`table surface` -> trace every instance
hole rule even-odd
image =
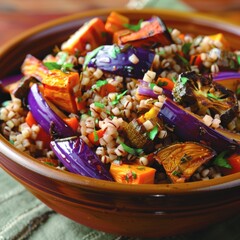
[[[0,201],[1,205],[0,212],[0,240],[7,239],[31,239],[38,240],[42,239],[49,240],[60,239],[109,240],[141,240],[138,238],[128,238],[115,236],[92,230],[78,224],[62,216],[55,213],[34,197],[21,186],[0,169],[1,188],[0,189]],[[39,1],[25,0],[0,0],[0,46],[6,43],[20,33],[36,25],[64,16],[74,13],[98,8],[115,7],[121,7],[125,6],[132,7],[151,6],[151,0],[141,0],[137,1],[117,0],[112,1],[108,0],[103,1],[95,0],[88,0],[84,1],[76,0],[43,0]],[[156,1],[158,7],[168,8],[174,4],[165,4],[171,2],[178,1],[179,5],[174,5],[176,8],[181,7],[188,9],[188,6],[195,11],[198,11],[222,18],[227,21],[240,25],[240,15],[239,0],[219,0],[217,11],[214,12],[206,10],[215,9],[210,6],[215,0],[202,0],[200,6],[196,4],[196,1],[182,0],[179,4],[179,0],[161,0],[161,3]],[[239,227],[240,215],[225,223],[221,223],[210,228],[205,231],[199,232],[197,236],[193,234],[171,238],[164,238],[164,240],[170,239],[175,240],[179,239],[184,240],[197,239],[195,240],[206,239],[224,239],[233,240],[240,239],[240,234]],[[7,207],[11,206],[10,210],[3,208],[4,203]],[[230,233],[229,237],[225,238],[226,234]],[[185,4],[190,2],[191,5],[186,6]],[[65,229],[68,229],[67,236]],[[20,203],[23,207],[19,208]]]

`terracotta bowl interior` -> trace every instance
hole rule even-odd
[[[205,225],[211,223],[240,211],[240,199],[239,195],[240,185],[240,173],[235,174],[212,180],[190,183],[176,184],[144,185],[134,186],[102,181],[60,171],[42,164],[30,157],[13,148],[10,143],[0,135],[0,166],[32,192],[36,196],[55,210],[85,225],[105,231],[119,234],[149,236],[161,236],[170,235],[169,225],[179,224],[170,231],[174,233],[186,232],[190,225],[192,230],[200,228],[199,224]],[[0,49],[0,79],[19,73],[21,64],[26,55],[31,54],[40,58],[51,52],[54,46],[59,45],[65,40],[86,21],[96,16],[105,20],[111,10],[98,10],[65,17],[34,28],[17,37]],[[122,9],[114,9],[119,12],[129,16],[131,20],[137,22],[140,18],[147,19],[154,15],[158,15],[166,22],[167,26],[179,29],[183,32],[207,35],[222,32],[231,43],[234,48],[239,48],[240,27],[218,20],[192,13],[187,14],[177,12],[148,9],[139,11]],[[122,229],[111,223],[112,219],[118,217],[117,223]],[[137,216],[146,217],[142,220],[135,220]],[[159,222],[164,226],[156,231]],[[228,213],[217,213],[224,208]],[[178,220],[187,221],[181,225]],[[196,220],[191,224],[192,219]],[[147,224],[147,220],[152,223]]]

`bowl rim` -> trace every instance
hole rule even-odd
[[[59,170],[41,163],[32,157],[15,148],[0,134],[0,146],[1,152],[4,156],[18,164],[41,175],[58,181],[77,186],[86,187],[95,191],[105,190],[104,191],[133,194],[151,194],[155,195],[168,194],[185,194],[195,192],[223,190],[240,186],[240,172],[215,179],[204,181],[181,183],[173,184],[171,183],[167,184],[163,183],[159,184],[138,184],[140,185],[125,184],[101,180],[82,176],[72,173]],[[240,36],[240,25],[215,17],[200,13],[190,12],[186,13],[173,10],[167,10],[152,8],[148,8],[139,10],[122,8],[123,9],[101,9],[72,14],[54,19],[31,28],[25,31],[0,47],[0,58],[11,48],[15,46],[19,43],[39,32],[54,27],[82,18],[90,18],[97,15],[100,16],[115,11],[125,14],[134,14],[141,13],[154,15],[177,16],[181,18],[203,23],[210,23],[211,27],[228,28],[228,32],[232,33]],[[4,167],[0,161],[0,166],[4,168]]]

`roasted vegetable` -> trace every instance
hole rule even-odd
[[[203,76],[194,72],[186,72],[181,74],[180,74],[178,79],[175,83],[173,90],[173,94],[174,100],[185,107],[190,107],[192,112],[203,116],[207,114],[213,117],[217,114],[219,114],[221,121],[221,126],[227,127],[227,124],[233,120],[237,116],[238,108],[238,104],[236,96],[233,92],[227,89],[223,86],[212,80],[212,78]]]
[[[84,66],[99,68],[104,71],[112,73],[118,75],[127,77],[142,78],[146,72],[150,69],[155,55],[155,53],[146,49],[141,48],[137,48],[130,46],[104,45],[106,46],[102,46],[87,54],[85,61]]]
[[[240,87],[240,72],[217,72],[219,73],[212,74],[213,80],[222,85],[226,88],[238,94],[239,96],[238,89],[239,85]]]
[[[149,153],[155,150],[154,141],[158,141],[160,132],[164,129],[163,125],[161,121],[157,116],[159,109],[155,107],[152,107],[149,111],[144,114],[137,119],[133,119],[130,123],[124,123],[123,127],[126,138],[129,142],[130,145],[135,148],[142,149],[145,153]]]
[[[107,37],[104,23],[101,19],[96,17],[87,22],[78,30],[72,35],[70,37],[67,41],[62,44],[61,49],[62,50],[67,52],[71,54],[76,54],[79,52],[84,55],[87,51],[92,50],[96,48],[101,45],[105,44],[106,42]],[[89,46],[90,49],[88,49],[88,46]],[[87,46],[88,43],[89,45]]]
[[[238,134],[231,133],[220,128],[214,129],[205,125],[200,117],[185,109],[167,97],[159,113],[159,117],[163,119],[164,123],[169,127],[173,129],[173,133],[180,139],[184,141],[190,141],[199,142],[211,147],[219,153],[225,149],[231,149],[231,150],[240,148],[240,135]]]
[[[80,137],[76,137],[58,139],[53,141],[51,141],[50,145],[53,151],[58,158],[67,169],[71,172],[79,174],[83,176],[99,179],[113,181],[113,179],[109,172],[105,167],[98,157],[88,146]]]
[[[113,162],[110,168],[110,172],[116,182],[130,184],[153,184],[156,170],[153,168],[140,165],[133,164],[129,164],[117,163]]]
[[[188,181],[195,171],[203,164],[207,162],[213,158],[216,154],[214,150],[204,145],[198,143],[192,142],[186,142],[184,143],[176,143],[166,147],[160,149],[156,155],[156,160],[161,164],[162,164],[167,174],[171,179],[174,183],[179,182],[183,182]]]
[[[155,16],[148,20],[144,26],[137,31],[135,32],[131,32],[131,33],[120,36],[119,35],[118,44],[120,45],[131,44],[132,46],[139,47],[153,47],[169,45],[173,43],[173,41],[164,22],[158,17]]]
[[[30,54],[28,54],[25,58],[25,59],[21,67],[21,70],[24,76],[33,77],[41,81],[44,76],[49,72],[48,68],[41,62],[43,61],[41,61]]]
[[[44,96],[51,101],[57,106],[61,109],[67,112],[72,113],[76,113],[77,111],[76,99],[80,85],[79,75],[77,72],[73,72],[65,73],[60,70],[55,69],[57,70],[51,70],[47,73],[49,74],[44,75],[42,79],[42,83],[44,84]],[[75,90],[76,92],[73,91]]]
[[[28,100],[29,108],[34,118],[37,122],[43,129],[46,133],[54,135],[53,137],[68,137],[76,135],[76,131],[75,133],[72,128],[65,123],[63,119],[67,117],[52,104],[44,98],[42,93],[39,88],[38,84],[33,84],[28,95]]]
[[[105,25],[105,27],[106,31],[112,34],[115,32],[125,28],[125,25],[128,24],[129,24],[129,18],[125,16],[114,11],[112,11],[107,18]]]
[[[26,98],[27,98],[28,94],[29,91],[31,86],[33,83],[37,83],[39,81],[35,78],[30,76],[26,76],[22,78],[18,82],[17,88],[13,91],[14,96],[17,98],[22,99],[23,102]]]

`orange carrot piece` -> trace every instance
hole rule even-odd
[[[130,184],[153,184],[155,175],[156,169],[153,168],[140,165],[120,164],[116,164],[113,162],[110,167],[110,172],[116,182]]]
[[[116,87],[113,85],[108,83],[102,86],[101,87],[99,93],[100,96],[102,97],[106,96],[110,93],[112,92],[116,92]]]
[[[56,159],[54,159],[43,157],[39,158],[37,158],[37,160],[43,163],[53,167],[58,167],[59,165],[59,161]]]
[[[85,110],[87,105],[85,100],[84,102],[81,98],[82,97],[76,97],[75,99],[77,107],[77,109],[78,111]]]
[[[31,128],[34,124],[37,125],[38,124],[34,118],[31,112],[29,111],[27,114],[26,119],[25,117],[25,121]]]
[[[90,142],[94,145],[99,145],[99,139],[103,137],[104,131],[103,129],[98,129],[100,130],[97,130],[89,134],[88,133],[88,138]]]
[[[36,140],[42,141],[43,143],[44,148],[49,148],[49,144],[51,140],[51,138],[50,134],[46,133],[40,126],[40,129],[37,136]],[[26,119],[25,117],[25,121],[31,128],[34,124],[37,125],[38,125],[37,121],[34,118],[30,110],[27,114]]]
[[[79,122],[77,118],[76,117],[73,117],[69,118],[65,118],[63,119],[65,123],[69,126],[75,131],[77,131],[77,130],[79,126]]]
[[[98,19],[97,17],[92,19],[81,27],[72,35],[71,35],[69,39],[61,45],[61,50],[65,51],[71,54],[75,54],[79,51],[83,54],[87,52],[86,47],[87,44],[90,44],[91,50],[92,50],[106,43],[107,36],[106,35],[105,25],[103,21],[99,18]]]
[[[158,81],[156,82],[158,86],[163,87],[161,88],[167,89],[171,91],[173,89],[174,85],[174,83],[171,79],[167,78],[160,77],[156,80]]]
[[[112,11],[109,15],[106,21],[105,26],[106,31],[110,33],[113,33],[117,31],[125,28],[124,26],[125,24],[129,24],[129,18],[114,11]]]
[[[43,85],[44,83],[44,96],[61,109],[67,112],[71,112],[75,113],[77,112],[77,108],[75,98],[73,91],[74,88],[79,85],[79,74],[76,72],[65,73],[59,70],[51,70],[42,80]]]

